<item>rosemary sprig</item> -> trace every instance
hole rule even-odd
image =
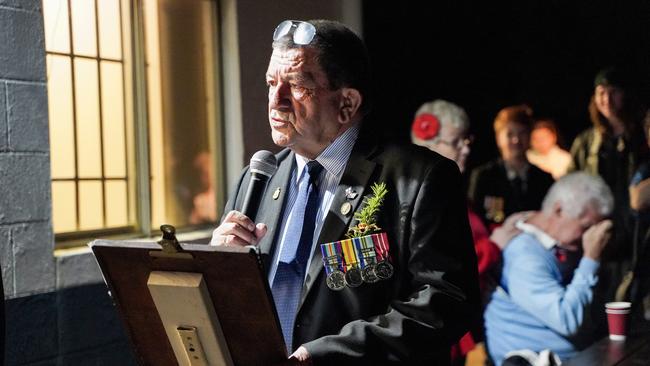
[[[357,226],[350,227],[346,235],[349,238],[361,237],[375,232],[381,230],[376,224],[377,215],[383,203],[384,198],[388,191],[384,182],[380,183],[375,183],[371,186],[372,196],[364,198],[365,206],[360,211],[355,213],[354,217],[358,222]]]

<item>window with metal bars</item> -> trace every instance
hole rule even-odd
[[[216,2],[206,0],[180,1],[168,0],[43,0],[49,104],[53,223],[58,243],[117,234],[148,235],[164,222],[189,229],[216,221],[222,197],[221,162],[215,152],[220,150],[220,132],[216,21]]]

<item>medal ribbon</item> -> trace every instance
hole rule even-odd
[[[321,245],[321,250],[323,258],[324,268],[325,266],[326,274],[328,275],[332,272],[337,269],[342,271],[342,266],[340,254],[340,251],[337,251],[336,242],[324,244]]]
[[[340,242],[343,250],[343,255],[345,262],[345,266],[346,270],[353,268],[358,268],[359,261],[353,240],[351,239],[346,239]]]
[[[376,264],[376,253],[374,244],[371,236],[364,236],[359,238],[360,244],[359,252],[361,253],[360,257],[364,259],[366,265],[371,264]]]
[[[355,253],[357,258],[359,258],[360,266],[361,269],[365,268],[368,264],[365,256],[363,255],[361,238],[357,237],[353,238],[352,239],[354,246]]]
[[[387,236],[385,232],[377,234],[372,234],[372,240],[375,246],[377,261],[380,262],[386,260],[392,263],[390,256]]]
[[[340,265],[339,269],[343,271],[344,272],[346,272],[347,268],[347,263],[345,258],[343,254],[343,250],[342,248],[341,241],[336,241],[338,242],[334,242],[334,247],[338,256],[338,258],[340,261]]]

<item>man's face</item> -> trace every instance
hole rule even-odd
[[[438,137],[431,146],[431,149],[440,154],[456,162],[461,172],[464,172],[466,160],[470,152],[470,148],[467,142],[467,129],[465,128],[457,127],[447,122],[441,129]]]
[[[496,142],[502,157],[506,162],[525,158],[525,153],[529,146],[529,133],[527,128],[522,124],[515,122],[508,122],[503,128],[496,133]]]
[[[562,211],[555,212],[554,225],[554,232],[548,234],[560,242],[560,246],[568,250],[575,251],[580,250],[582,236],[587,229],[593,225],[599,222],[602,218],[594,208],[590,207],[584,211],[583,214],[576,218],[564,215]]]
[[[613,117],[619,117],[624,105],[624,91],[620,88],[613,86],[598,85],[595,89],[594,97],[596,106],[598,110],[605,118],[610,119]]]
[[[289,147],[295,152],[312,159],[317,157],[338,135],[342,125],[339,121],[339,90],[329,90],[329,82],[324,72],[316,60],[316,50],[306,47],[294,49],[274,49],[271,58],[266,75],[266,80],[268,87],[268,116],[274,143],[283,147]]]

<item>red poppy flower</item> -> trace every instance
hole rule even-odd
[[[434,138],[438,135],[440,128],[440,123],[438,119],[434,114],[425,113],[417,116],[414,121],[412,126],[412,130],[417,138],[424,140],[428,140]]]

